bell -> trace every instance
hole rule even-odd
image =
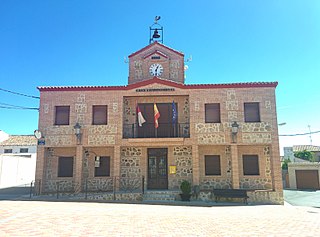
[[[160,38],[160,36],[156,28],[152,37],[153,38]]]

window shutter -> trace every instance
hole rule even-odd
[[[70,106],[56,106],[55,121],[55,125],[69,125],[70,108]]]
[[[260,122],[260,117],[259,104],[258,102],[255,102],[251,103],[244,103],[244,108],[245,122]]]
[[[73,177],[73,157],[59,157],[58,164],[58,177]]]
[[[218,103],[212,103],[210,104],[205,104],[205,122],[208,123],[219,123],[221,122],[220,115],[220,104]]]
[[[93,120],[92,124],[95,125],[106,125],[107,123],[107,105],[97,105],[93,106]]]
[[[220,156],[218,155],[205,155],[205,175],[221,175],[221,169],[220,160]]]
[[[246,175],[259,175],[259,162],[258,155],[243,155],[243,174]]]

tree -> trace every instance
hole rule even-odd
[[[313,162],[315,161],[313,153],[309,151],[305,150],[302,151],[294,152],[294,156],[298,158]]]
[[[288,170],[288,163],[292,162],[289,160],[291,159],[284,159],[282,163],[282,169],[284,170]]]

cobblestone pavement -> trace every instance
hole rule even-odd
[[[271,205],[253,206],[222,206],[204,207],[180,206],[130,204],[108,203],[70,202],[13,201],[0,201],[0,237],[13,236],[137,236],[262,236],[320,236],[320,209],[308,207],[296,207],[288,205],[282,206]]]

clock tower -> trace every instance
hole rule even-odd
[[[184,54],[168,47],[159,42],[163,42],[162,37],[159,33],[163,34],[163,28],[156,22],[161,18],[157,16],[155,22],[150,28],[150,43],[149,45],[130,55],[129,56],[129,73],[128,84],[133,84],[139,82],[148,80],[156,77],[167,80],[174,81],[174,82],[184,84]]]

